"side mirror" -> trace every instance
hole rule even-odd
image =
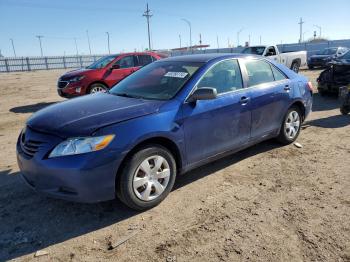
[[[120,69],[120,65],[118,64],[113,64],[111,68],[112,70],[115,69]]]
[[[216,98],[217,96],[217,92],[216,88],[204,87],[202,88],[200,88],[196,89],[188,99],[187,101],[190,102],[194,102],[198,100],[211,100]]]

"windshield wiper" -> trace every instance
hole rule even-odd
[[[143,99],[143,97],[134,95],[132,95],[125,93],[112,93],[115,95],[124,97],[133,98],[139,99]]]

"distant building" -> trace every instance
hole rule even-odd
[[[189,49],[196,50],[204,48],[207,48],[211,46],[209,45],[194,45],[190,47],[184,47],[171,49],[171,51],[185,51]]]

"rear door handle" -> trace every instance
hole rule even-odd
[[[249,102],[250,98],[248,97],[243,96],[242,98],[241,96],[240,103],[243,105],[245,105]]]
[[[285,85],[284,90],[286,91],[290,91],[291,89],[289,85]]]

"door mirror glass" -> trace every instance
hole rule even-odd
[[[207,87],[203,87],[195,90],[191,96],[189,97],[188,102],[194,102],[198,100],[211,100],[216,98],[217,96],[217,90],[214,88]]]

